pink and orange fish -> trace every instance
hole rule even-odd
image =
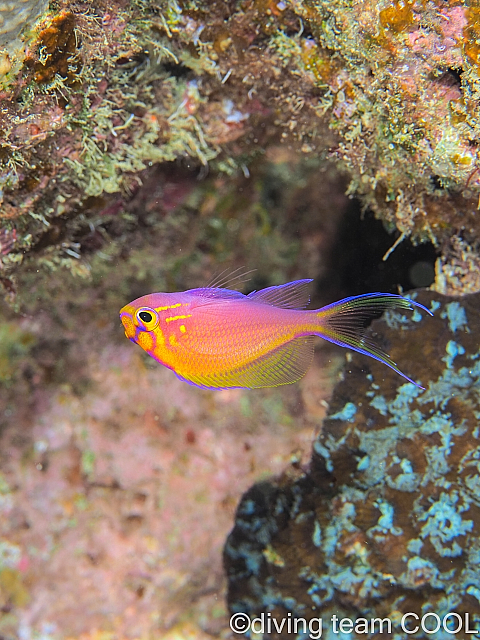
[[[386,309],[412,309],[417,307],[432,315],[423,305],[399,295],[384,293],[373,293],[350,297],[316,310],[303,310],[309,303],[308,285],[312,280],[304,279],[252,292],[247,295],[217,285],[174,293],[153,293],[139,298],[121,308],[120,315],[127,338],[141,346],[148,354],[173,371],[181,379],[201,388],[251,388],[272,387],[296,382],[304,376],[312,361],[315,335],[319,337],[369,356],[384,363],[416,386],[421,386],[399,370],[392,358],[365,335],[365,323]]]

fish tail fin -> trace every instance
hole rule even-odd
[[[321,325],[319,333],[324,339],[341,346],[346,347],[373,358],[385,364],[407,380],[417,386],[423,389],[423,387],[403,373],[388,354],[366,336],[366,330],[371,320],[380,316],[387,309],[407,309],[412,310],[417,306],[433,316],[432,312],[419,303],[399,295],[380,293],[372,293],[358,296],[349,297],[319,309],[316,313]]]

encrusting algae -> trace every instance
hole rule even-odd
[[[307,157],[332,158],[351,178],[348,194],[359,196],[391,230],[397,229],[401,239],[411,236],[415,242],[433,242],[441,255],[440,270],[452,261],[450,240],[458,236],[475,254],[479,231],[477,210],[480,193],[480,172],[477,166],[477,145],[480,135],[478,95],[480,81],[477,46],[479,8],[476,3],[395,0],[362,2],[360,7],[345,1],[295,0],[283,2],[251,0],[233,5],[200,1],[108,3],[96,0],[83,13],[70,0],[61,0],[40,16],[34,12],[16,38],[23,39],[25,55],[11,57],[12,69],[3,69],[0,158],[1,224],[8,233],[17,232],[16,245],[2,257],[5,275],[18,273],[21,261],[86,273],[75,239],[76,228],[105,210],[123,214],[152,164],[184,160],[201,173],[248,174],[253,159],[271,144],[283,144]],[[62,217],[70,219],[60,239],[48,230]]]
[[[311,79],[291,79],[289,71],[282,71],[279,56],[259,57],[254,45],[276,30],[276,15],[266,25],[259,7],[250,7],[248,26],[240,14],[229,24],[229,35],[224,33],[228,6],[208,5],[199,13],[170,1],[159,8],[156,3],[142,2],[106,6],[102,2],[91,3],[83,14],[71,2],[61,2],[36,25],[37,39],[30,44],[22,76],[4,76],[5,85],[0,122],[3,138],[0,148],[0,220],[6,229],[18,233],[15,245],[2,259],[5,276],[18,272],[19,263],[25,260],[55,269],[62,265],[76,272],[86,272],[82,248],[77,246],[78,229],[93,222],[99,214],[128,230],[134,221],[122,219],[153,165],[181,160],[204,178],[209,172],[249,175],[247,164],[273,140],[278,141],[277,129],[285,130],[291,115],[302,109],[312,85]],[[290,82],[288,95],[275,94],[274,89],[262,90],[268,85],[274,87],[276,78],[282,83]],[[61,234],[51,231],[61,226]],[[296,18],[291,14],[285,25]]]

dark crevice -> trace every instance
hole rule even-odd
[[[409,239],[404,239],[384,262],[383,257],[399,237],[399,232],[388,233],[382,223],[374,217],[373,212],[367,211],[362,217],[360,203],[354,199],[340,226],[335,244],[332,249],[330,269],[326,278],[320,283],[318,293],[323,298],[327,295],[333,299],[336,295],[348,296],[371,292],[387,292],[398,293],[400,289],[406,291],[431,285],[434,280],[437,251],[431,242],[414,246]]]
[[[192,70],[186,66],[182,64],[177,64],[173,62],[163,62],[162,65],[163,70],[171,77],[180,78],[184,77],[192,73]]]
[[[463,73],[463,69],[461,68],[454,68],[452,67],[447,69],[445,76],[447,76],[452,80],[459,86],[461,85],[461,78]]]
[[[435,175],[431,175],[430,179],[432,186],[435,190],[442,190],[444,187],[441,180],[439,176]]]

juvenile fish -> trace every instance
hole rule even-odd
[[[220,287],[206,287],[175,293],[154,293],[139,298],[121,308],[120,315],[127,338],[142,347],[148,354],[173,371],[181,379],[200,388],[249,388],[272,387],[296,382],[303,377],[312,361],[315,335],[381,361],[416,386],[420,385],[400,371],[389,355],[365,335],[365,326],[371,318],[388,309],[412,309],[417,307],[432,315],[425,306],[399,295],[384,293],[373,293],[349,297],[316,310],[303,310],[309,303],[308,286],[312,279],[304,279],[246,294]]]

